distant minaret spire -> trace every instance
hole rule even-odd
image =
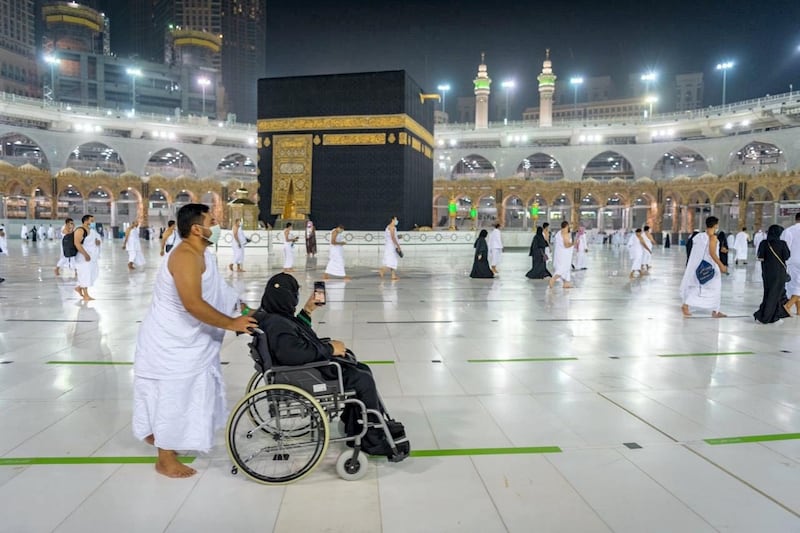
[[[552,65],[550,58],[550,49],[546,48],[546,57],[543,63],[542,71],[537,78],[539,82],[540,103],[539,110],[539,127],[552,127],[552,121],[553,94],[555,90],[555,83],[557,76],[553,74]]]
[[[477,76],[474,81],[474,93],[476,97],[475,116],[475,129],[481,129],[488,128],[488,120],[489,100],[491,80],[488,75],[487,68],[485,61],[485,52],[481,52],[481,63],[479,66]]]

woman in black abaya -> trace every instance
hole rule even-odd
[[[543,228],[539,226],[533,239],[531,245],[529,255],[532,259],[532,269],[526,273],[526,277],[532,279],[544,279],[552,276],[545,266],[547,261],[546,252],[548,245],[543,232]]]
[[[489,265],[488,258],[488,246],[486,240],[488,233],[484,228],[480,233],[474,244],[475,249],[473,266],[470,275],[471,278],[493,278],[494,275]]]
[[[754,314],[755,320],[762,323],[771,323],[790,316],[784,306],[788,301],[785,290],[786,276],[786,269],[785,265],[790,256],[790,251],[786,243],[780,239],[783,228],[778,225],[771,225],[767,233],[767,238],[761,242],[757,251],[757,259],[762,262],[763,297],[760,307]]]

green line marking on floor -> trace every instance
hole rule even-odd
[[[367,361],[358,361],[365,364],[370,365],[384,365],[395,364],[395,361],[391,360],[371,360]]]
[[[58,360],[52,360],[46,362],[46,364],[57,365],[133,365],[133,361],[80,361]]]
[[[734,444],[763,442],[789,440],[796,440],[800,439],[800,433],[787,433],[783,434],[776,434],[760,435],[720,438],[704,439],[704,442],[710,445],[717,445]]]
[[[545,446],[543,447],[520,447],[498,448],[478,448],[456,449],[411,450],[410,457],[433,457],[456,456],[498,455],[529,454],[562,453],[561,448],[556,446]]]
[[[157,458],[154,456],[131,456],[127,457],[113,456],[98,456],[94,457],[24,457],[0,458],[0,466],[20,466],[43,465],[72,465],[95,464],[155,464]],[[197,457],[191,456],[179,456],[178,459],[181,463],[188,464],[192,464]]]
[[[658,357],[662,357],[666,358],[673,357],[704,357],[727,356],[750,355],[755,355],[755,352],[747,351],[743,351],[739,352],[729,352],[707,353],[697,353],[675,354],[658,354]]]
[[[525,362],[536,362],[559,361],[579,360],[577,357],[543,357],[541,358],[520,358],[498,359],[468,359],[467,363],[502,363]]]

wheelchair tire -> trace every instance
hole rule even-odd
[[[323,460],[329,444],[330,434],[327,416],[320,404],[310,394],[296,387],[276,384],[262,387],[251,392],[239,401],[229,416],[226,431],[228,453],[234,465],[242,472],[255,481],[266,484],[283,484],[298,480],[309,474]],[[254,420],[253,411],[259,413],[260,422]]]
[[[356,481],[365,477],[368,469],[368,460],[367,455],[363,452],[359,452],[357,458],[353,460],[353,451],[348,449],[342,452],[339,456],[336,462],[336,472],[344,481]]]

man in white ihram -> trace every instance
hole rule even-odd
[[[738,265],[740,261],[747,265],[747,260],[749,236],[746,231],[746,227],[743,227],[741,231],[736,235],[734,240],[735,258],[735,265]]]
[[[795,224],[785,229],[781,235],[781,239],[786,242],[790,250],[791,255],[788,261],[786,261],[787,272],[791,277],[791,281],[786,284],[786,290],[789,300],[785,305],[787,311],[791,316],[791,307],[795,306],[795,316],[800,315],[800,213],[795,214]]]
[[[162,263],[154,283],[152,303],[138,333],[134,364],[134,404],[132,428],[134,436],[156,446],[158,451],[156,471],[168,477],[179,478],[192,476],[197,471],[179,462],[176,450],[208,451],[212,448],[214,432],[223,425],[225,416],[224,391],[219,354],[225,330],[244,332],[258,324],[248,316],[249,310],[239,300],[237,293],[227,285],[217,269],[215,256],[207,249],[212,243],[214,220],[207,206],[200,204],[187,204],[180,209],[177,216],[178,230],[182,240]]]

